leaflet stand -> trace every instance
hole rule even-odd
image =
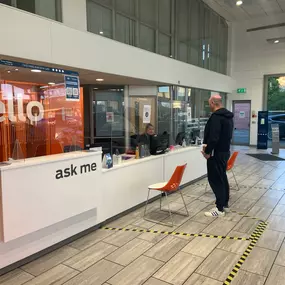
[[[279,129],[279,124],[273,124],[271,125],[272,131],[272,152],[270,153],[275,154],[279,154],[280,146]]]
[[[18,139],[15,140],[15,141],[13,150],[11,159],[9,160],[21,160],[25,158],[21,147],[20,143]]]

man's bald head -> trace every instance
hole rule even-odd
[[[211,109],[212,113],[213,112],[221,108],[222,108],[222,97],[218,94],[214,94],[216,95],[212,95],[209,100],[209,105]]]

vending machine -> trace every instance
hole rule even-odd
[[[268,145],[268,111],[259,111],[258,114],[258,128],[257,145],[257,149],[267,149]]]

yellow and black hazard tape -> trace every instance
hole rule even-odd
[[[264,222],[260,222],[256,229],[255,230],[250,237],[251,242],[250,243],[246,250],[245,250],[243,254],[227,278],[224,282],[223,285],[230,285],[233,280],[237,274],[243,264],[246,260],[246,259],[250,254],[253,249],[256,245],[259,239],[265,230],[268,224],[269,223]]]
[[[107,230],[116,231],[133,232],[146,233],[160,234],[177,236],[194,237],[212,238],[217,239],[236,240],[244,241],[248,241],[251,239],[249,238],[238,237],[224,236],[219,235],[203,234],[197,234],[185,233],[170,231],[161,231],[149,229],[126,228],[124,228],[104,227],[101,227],[101,229]]]

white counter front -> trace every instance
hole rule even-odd
[[[158,156],[152,156],[144,159],[128,161],[111,169],[102,169],[101,152],[78,152],[31,159],[13,163],[9,165],[0,167],[1,179],[1,193],[2,209],[0,203],[0,269],[5,267],[67,239],[83,231],[98,225],[107,220],[146,201],[148,185],[169,179],[176,166],[187,163],[187,167],[183,180],[183,185],[206,175],[206,163],[200,152],[200,147],[190,147]],[[159,194],[154,192],[152,197]]]

